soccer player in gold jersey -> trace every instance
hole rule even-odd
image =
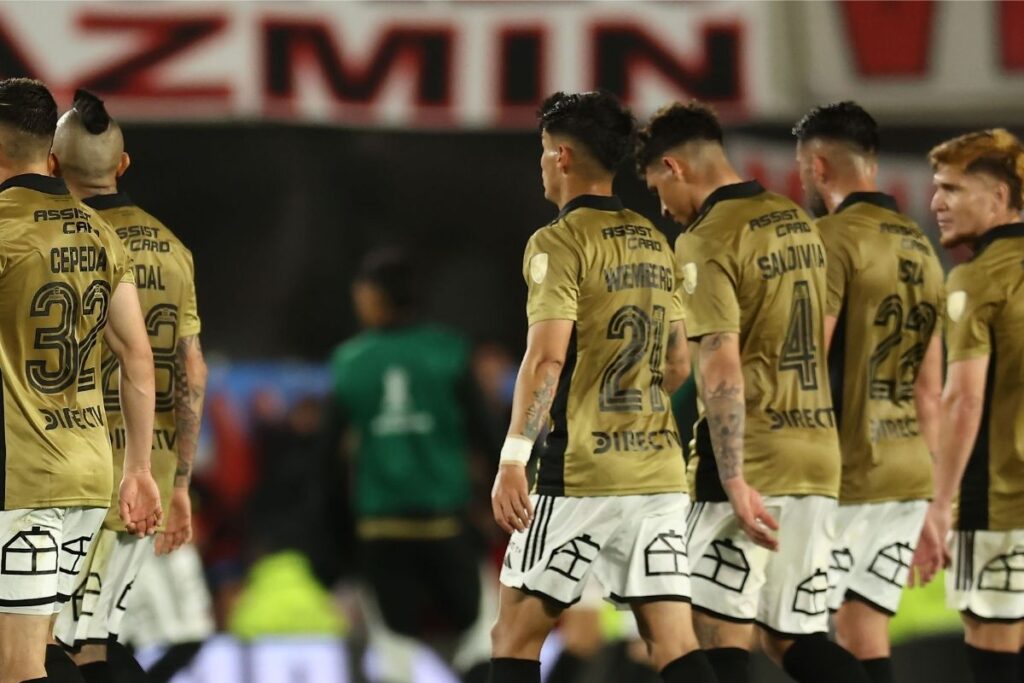
[[[594,92],[579,94],[556,93],[540,108],[541,172],[546,198],[559,207],[558,217],[529,238],[522,271],[527,284],[528,345],[516,382],[512,418],[492,496],[495,520],[512,535],[502,570],[498,620],[492,632],[492,683],[540,683],[539,650],[562,610],[580,599],[588,577],[598,578],[609,601],[633,610],[653,664],[665,681],[695,683],[715,680],[691,627],[688,570],[685,546],[686,484],[681,444],[668,397],[689,375],[682,313],[676,296],[671,252],[665,237],[644,217],[625,208],[611,190],[615,172],[630,152],[635,130],[634,118],[609,94]],[[552,424],[541,450],[535,495],[528,495],[525,467],[535,440],[548,420]]]
[[[813,222],[791,200],[765,190],[757,181],[743,181],[725,155],[721,125],[712,109],[695,102],[669,105],[657,113],[640,134],[636,165],[650,188],[658,194],[665,213],[687,227],[675,246],[687,332],[695,360],[702,415],[696,426],[696,456],[690,463],[694,499],[688,534],[695,627],[720,682],[733,683],[748,681],[748,653],[755,623],[761,627],[763,649],[798,682],[865,682],[865,672],[852,655],[827,639],[827,572],[832,544],[832,518],[839,486],[840,456],[824,355],[826,254]]]
[[[892,683],[888,623],[899,604],[932,490],[932,455],[937,449],[938,411],[942,380],[941,314],[944,273],[934,250],[918,226],[899,211],[895,198],[877,191],[879,133],[875,120],[855,102],[840,102],[813,109],[796,124],[797,158],[805,194],[814,213],[824,216],[817,224],[828,253],[828,289],[826,329],[833,400],[839,425],[843,465],[836,533],[830,569],[829,609],[834,610],[837,641],[861,660],[873,683]]]
[[[65,180],[73,193],[112,226],[133,258],[136,282],[156,369],[155,434],[151,465],[169,519],[155,539],[157,553],[171,552],[191,538],[191,506],[188,487],[198,439],[206,370],[199,342],[200,323],[197,311],[192,254],[165,225],[136,205],[117,183],[130,164],[121,128],[108,114],[102,101],[89,92],[77,91],[73,106],[58,122],[53,148],[56,173]],[[113,680],[107,661],[108,647],[116,646],[120,623],[126,608],[130,608],[132,584],[143,562],[153,552],[154,538],[134,538],[116,515],[109,514],[84,564],[85,572],[68,607],[59,614],[55,630],[56,639],[70,649],[88,681]],[[113,447],[115,479],[124,465],[124,417],[118,409],[118,358],[106,354],[101,379],[108,415],[108,429]]]
[[[153,363],[128,255],[110,226],[71,196],[62,180],[50,176],[50,150],[57,119],[56,102],[42,83],[26,79],[0,80],[0,392],[0,418],[4,431],[0,449],[0,683],[46,680],[52,619],[75,587],[87,552],[111,503],[112,459],[102,398],[100,356],[105,345],[117,356],[123,368],[121,400],[126,428],[125,467],[115,503],[129,533],[146,536],[163,521],[158,489],[150,473],[150,449],[153,436],[154,377]]]
[[[947,603],[962,614],[969,664],[977,683],[1019,683],[1022,673],[1018,654],[1024,642],[1024,296],[1024,223],[1020,222],[1024,201],[1024,145],[1003,128],[966,134],[937,145],[929,155],[933,170],[934,193],[931,204],[944,248],[968,245],[974,254],[948,274],[946,286],[946,381],[942,397],[938,456],[935,473],[935,494],[927,515],[944,541],[950,528],[955,529],[950,552],[952,565],[946,576]],[[944,548],[935,551],[929,570],[942,556]]]

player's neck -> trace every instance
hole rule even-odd
[[[81,183],[69,181],[68,185],[74,195],[80,198],[86,198],[98,196],[117,194],[118,189],[116,181],[102,182]]]
[[[988,225],[975,236],[975,241],[979,239],[992,230],[1001,226],[1011,224],[1018,223],[1022,221],[1021,215],[1016,211],[1008,209],[993,216]]]
[[[18,175],[31,174],[35,174],[49,176],[49,169],[46,160],[38,163],[32,163],[10,167],[0,165],[0,183],[4,182]]]
[[[613,196],[612,184],[613,185],[612,179],[603,180],[575,179],[567,178],[559,198],[558,205],[559,211],[567,204],[578,197],[585,195],[608,196]]]
[[[744,179],[727,163],[710,170],[707,174],[704,182],[700,183],[700,189],[697,193],[698,206],[702,206],[710,195],[717,190],[723,187],[744,182]]]
[[[862,177],[852,177],[835,183],[821,194],[829,213],[834,213],[835,211],[849,195],[858,192],[879,192],[876,180],[872,178]]]

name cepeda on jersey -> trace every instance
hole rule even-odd
[[[50,268],[53,273],[95,272],[108,270],[108,259],[106,251],[103,247],[87,246],[62,247],[50,249]]]

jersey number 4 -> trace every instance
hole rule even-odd
[[[789,323],[778,365],[780,371],[796,371],[801,390],[816,390],[818,386],[818,370],[817,349],[814,339],[814,326],[812,302],[808,281],[802,280],[794,283],[794,288]]]
[[[627,305],[617,310],[610,319],[606,337],[611,340],[625,340],[629,329],[629,341],[616,355],[602,374],[599,407],[602,412],[642,412],[644,390],[627,381],[627,376],[631,374],[636,366],[642,362],[649,347],[650,384],[648,388],[653,411],[665,410],[662,387],[663,337],[666,309],[662,306],[653,306],[651,316],[636,305]]]
[[[52,368],[48,360],[32,359],[26,361],[26,374],[29,385],[41,393],[50,394],[61,393],[77,381],[79,392],[96,388],[96,369],[88,366],[88,359],[95,347],[100,333],[106,322],[110,296],[110,286],[106,281],[94,280],[84,291],[80,300],[75,289],[65,282],[50,282],[39,289],[32,298],[30,312],[31,318],[48,317],[57,309],[58,323],[51,327],[40,327],[35,331],[34,348],[40,351],[53,351],[57,356]],[[79,321],[83,315],[95,317],[95,323],[80,341],[76,333]]]

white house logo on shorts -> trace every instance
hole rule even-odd
[[[537,284],[541,284],[545,280],[548,268],[549,257],[547,253],[538,253],[531,258],[529,267],[531,279]]]
[[[954,322],[959,322],[962,317],[965,310],[967,298],[967,293],[962,290],[957,290],[949,294],[947,301],[947,313],[950,319]]]
[[[688,262],[682,267],[683,287],[687,294],[693,294],[697,286],[698,276],[698,271],[696,263],[692,262]]]

